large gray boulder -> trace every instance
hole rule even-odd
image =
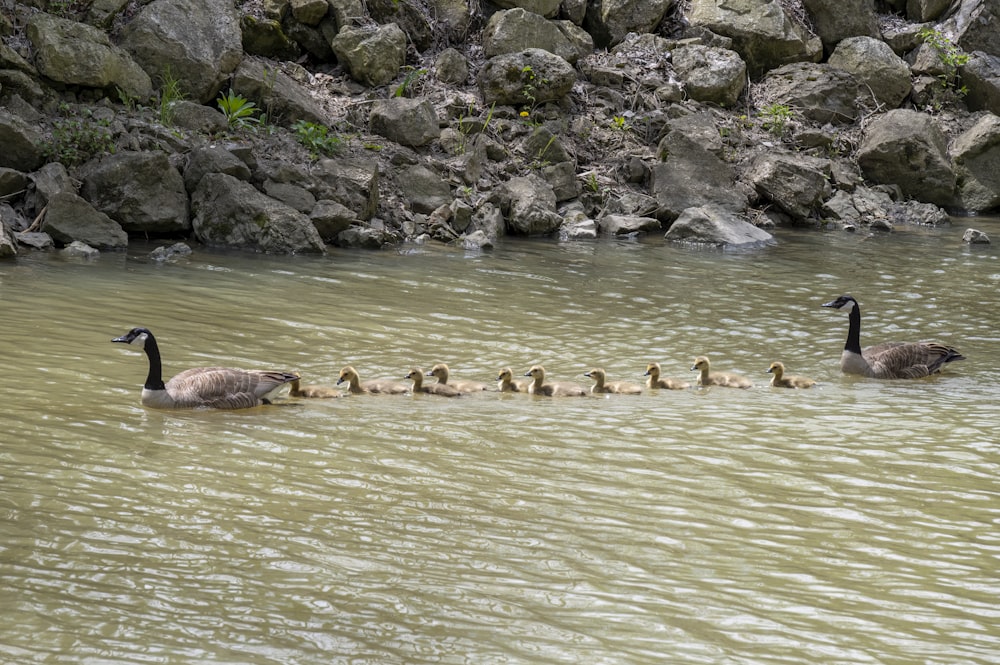
[[[702,143],[679,130],[668,133],[660,144],[661,161],[654,164],[651,169],[649,189],[657,204],[656,217],[663,222],[673,222],[685,209],[711,204],[739,213],[746,209],[748,202],[746,198],[736,187],[736,175],[731,166],[725,162]]]
[[[354,225],[360,222],[354,212],[337,202],[328,200],[319,200],[308,215],[311,221],[324,241],[332,244],[337,242],[339,234]]]
[[[102,30],[88,25],[38,12],[29,20],[26,27],[26,33],[35,50],[35,65],[42,75],[56,82],[113,91],[116,87],[132,98],[141,101],[147,100],[152,94],[152,83],[149,76],[130,56],[126,51],[112,44],[107,34]]]
[[[12,233],[8,231],[7,227],[0,223],[0,259],[13,258],[17,256],[17,246]]]
[[[593,36],[596,46],[604,48],[617,44],[630,33],[653,33],[676,0],[589,0],[583,24],[584,28]]]
[[[371,87],[386,85],[394,79],[405,62],[407,39],[405,33],[394,23],[381,26],[347,26],[341,29],[331,42],[331,46],[338,59],[353,79]]]
[[[955,8],[946,20],[940,24],[939,29],[953,40],[964,51],[968,53],[979,51],[995,56],[1000,56],[1000,0],[959,0],[951,5]]]
[[[800,221],[813,216],[831,193],[831,164],[828,160],[803,154],[782,151],[762,153],[754,159],[744,176],[754,187],[758,194],[775,205],[795,220]]]
[[[326,123],[328,116],[320,103],[313,97],[305,86],[267,62],[257,58],[245,58],[234,72],[232,87],[235,92],[249,99],[255,100],[259,107],[268,110],[272,121],[279,119],[282,124],[290,127],[300,120],[320,124]]]
[[[560,7],[560,0],[498,0],[494,3],[499,7],[507,9],[519,8],[541,16],[550,18],[554,17],[558,14]]]
[[[501,104],[530,106],[560,99],[570,92],[577,78],[575,69],[564,59],[543,49],[531,48],[523,51],[496,56],[490,59],[481,67],[477,82],[486,105]]]
[[[437,173],[422,165],[415,165],[400,172],[397,177],[401,189],[411,209],[419,213],[430,213],[442,206],[450,203],[453,198],[449,184]]]
[[[866,178],[877,184],[897,185],[906,198],[947,207],[953,202],[956,179],[947,150],[947,140],[932,116],[920,112],[903,109],[895,109],[874,120],[868,125],[858,153],[858,162]]]
[[[973,52],[961,70],[962,81],[967,88],[966,103],[971,110],[987,110],[996,115],[1000,115],[1000,56],[994,56],[981,52]]]
[[[19,117],[8,112],[0,107],[0,144],[3,148],[0,152],[0,167],[7,167],[21,171],[33,171],[45,162],[44,154],[43,135],[32,126]]]
[[[325,245],[309,217],[261,193],[250,184],[225,174],[217,173],[204,176],[192,196],[193,227],[196,237],[205,245],[255,249],[269,254],[325,253]]]
[[[870,0],[802,0],[802,4],[812,21],[813,26],[827,51],[833,50],[836,45],[846,38],[861,36],[880,37],[879,25],[874,3]]]
[[[654,232],[661,230],[661,222],[655,218],[635,215],[623,215],[613,214],[601,217],[596,223],[600,233],[613,236],[632,235]]]
[[[143,8],[140,13],[124,28],[122,45],[152,78],[159,79],[167,73],[178,81],[179,86],[189,99],[205,103],[212,101],[220,91],[227,77],[236,69],[243,57],[239,15],[232,0],[155,0]]]
[[[128,239],[126,231],[116,222],[105,214],[95,209],[85,200],[72,192],[64,191],[56,194],[49,199],[47,211],[41,229],[59,243],[65,245],[78,241],[99,249],[123,249],[127,247]]]
[[[498,55],[522,51],[528,48],[540,48],[559,56],[571,63],[575,63],[580,54],[577,48],[560,27],[558,22],[547,20],[541,15],[518,8],[505,11],[499,11],[491,16],[483,32],[482,42],[485,55],[488,59]]]
[[[196,189],[202,177],[209,173],[225,173],[245,181],[251,181],[251,172],[247,164],[224,146],[219,144],[209,144],[194,148],[187,156],[187,160],[183,170],[183,179],[185,188],[189,194]]]
[[[524,235],[531,236],[551,234],[558,230],[562,222],[562,218],[556,211],[556,198],[551,186],[534,173],[528,176],[512,178],[501,187],[500,198],[500,206],[505,218],[507,231],[513,235]]]
[[[897,108],[910,93],[912,88],[910,68],[904,60],[895,54],[885,42],[871,37],[860,36],[845,39],[839,43],[828,60],[830,66],[849,72],[857,81],[868,89],[878,102],[890,109]]]
[[[1000,209],[1000,117],[993,115],[984,115],[974,126],[956,138],[950,147],[956,173],[959,205],[967,212],[980,214]]]
[[[369,117],[369,125],[372,132],[395,142],[412,147],[417,147],[426,145],[441,136],[438,118],[433,106],[427,99],[415,99],[396,97],[374,101]]]
[[[692,0],[690,12],[687,17],[692,26],[707,28],[715,33],[733,39],[733,47],[742,57],[752,78],[758,78],[771,69],[792,62],[819,62],[823,53],[823,46],[819,37],[812,36],[801,26],[785,13],[781,0],[733,0],[726,2],[715,0]]]
[[[932,21],[939,18],[951,5],[951,0],[906,0],[906,17],[911,21],[922,23]]]
[[[746,64],[735,51],[703,45],[687,45],[676,48],[672,51],[672,63],[675,71],[684,83],[684,88],[689,97],[697,101],[717,104],[725,107],[735,105],[746,84]]]
[[[855,79],[850,73],[826,64],[804,63],[793,63],[775,69],[768,73],[762,84],[761,98],[790,107],[807,119],[821,123],[838,123],[843,124],[852,122],[857,116],[857,100],[859,88]]]
[[[348,208],[361,220],[371,220],[377,209],[379,201],[379,170],[377,161],[361,159],[321,159],[311,167],[313,178],[308,181],[306,186],[317,200],[329,200],[338,202]]]
[[[138,234],[154,233],[186,234],[190,229],[188,198],[183,178],[164,152],[122,152],[85,164],[81,169],[82,184],[80,192],[82,197],[98,210],[115,220],[129,233]]]
[[[664,237],[668,241],[688,244],[705,245],[736,249],[746,249],[774,243],[773,235],[755,226],[738,214],[728,209],[710,204],[686,209],[671,225]]]

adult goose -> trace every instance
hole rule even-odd
[[[499,372],[497,378],[497,389],[501,392],[527,392],[530,382],[521,380],[514,379],[513,370],[509,367],[504,367]]]
[[[422,369],[412,369],[404,378],[412,380],[412,392],[415,394],[423,393],[448,397],[458,397],[462,395],[462,392],[453,386],[447,384],[439,383],[423,384],[424,373]]]
[[[861,314],[858,302],[851,295],[843,295],[821,306],[849,312],[849,326],[847,338],[841,357],[841,368],[843,373],[883,379],[909,379],[925,377],[939,372],[945,364],[966,359],[956,349],[936,342],[888,342],[864,348],[860,345]]]
[[[641,394],[642,390],[642,386],[632,383],[620,381],[606,383],[606,371],[602,368],[593,368],[583,375],[594,380],[594,384],[591,388],[591,393],[598,394]]]
[[[552,396],[587,396],[586,390],[577,384],[569,382],[545,382],[545,368],[539,365],[535,365],[530,368],[524,376],[533,378],[528,387],[528,393],[533,395]]]
[[[433,366],[431,370],[427,373],[427,376],[433,376],[437,378],[439,384],[446,384],[451,385],[462,392],[476,392],[488,390],[490,388],[489,384],[476,381],[449,381],[449,369],[448,364],[440,363]]]
[[[178,374],[165,383],[163,382],[161,357],[155,337],[148,329],[137,326],[124,335],[111,339],[115,343],[123,343],[137,346],[145,352],[150,367],[141,394],[141,403],[147,407],[163,409],[182,409],[203,407],[221,409],[238,409],[256,407],[268,403],[287,384],[301,378],[296,372],[249,370],[220,367],[202,367],[189,369]]]
[[[352,394],[403,394],[409,392],[409,386],[401,382],[385,380],[371,380],[362,382],[358,373],[352,366],[347,366],[341,369],[337,383],[339,385],[344,382],[348,382],[348,391]]]
[[[807,377],[795,375],[788,375],[784,374],[785,367],[782,362],[774,361],[771,364],[766,372],[774,374],[769,384],[773,387],[790,388],[799,388],[801,389],[810,388],[816,385],[816,381]]]
[[[650,362],[647,366],[644,376],[649,377],[646,381],[646,386],[651,389],[659,389],[680,390],[689,388],[690,384],[684,381],[670,378],[661,378],[661,368],[658,362]]]
[[[708,386],[714,386],[740,388],[750,388],[754,385],[751,380],[743,376],[737,374],[721,372],[710,372],[710,360],[705,356],[700,356],[695,359],[690,371],[700,371],[698,385],[705,387]]]

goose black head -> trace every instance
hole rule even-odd
[[[850,295],[843,295],[834,300],[820,305],[823,307],[838,309],[850,309],[857,306],[857,301]]]
[[[147,328],[137,327],[132,329],[124,335],[112,339],[111,342],[116,343],[120,343],[133,344],[138,346],[143,349],[147,340],[152,338],[152,334]]]

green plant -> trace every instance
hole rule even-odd
[[[165,68],[161,78],[161,86],[159,94],[159,119],[161,124],[165,126],[171,125],[173,121],[175,103],[185,99],[185,94],[181,88],[179,80],[174,76],[169,66]]]
[[[612,125],[614,129],[621,131],[627,131],[630,127],[627,118],[623,115],[615,115],[612,119]]]
[[[777,103],[772,103],[762,109],[758,114],[762,119],[762,127],[775,135],[780,137],[784,134],[787,124],[793,117],[793,113],[790,107],[786,105]]]
[[[249,128],[259,125],[263,122],[263,117],[254,117],[259,111],[255,103],[235,93],[231,88],[226,95],[221,94],[217,100],[217,104],[225,116],[230,127],[241,129]]]
[[[531,65],[525,65],[520,71],[522,82],[521,93],[527,102],[525,109],[530,115],[530,110],[534,108],[538,103],[537,96],[537,84],[547,84],[548,80],[544,78],[538,79]],[[521,115],[526,116],[523,110]]]
[[[406,96],[408,88],[421,76],[427,73],[427,69],[418,69],[411,66],[405,66],[408,71],[402,82],[396,88],[394,92],[394,97],[402,97]]]
[[[84,162],[97,155],[115,153],[115,143],[109,127],[111,123],[106,119],[95,120],[89,111],[81,114],[64,104],[60,106],[60,111],[65,117],[57,119],[53,122],[52,137],[44,146],[44,154],[49,161],[57,161],[68,167]]]
[[[312,158],[317,159],[320,154],[331,156],[338,153],[342,147],[342,140],[337,135],[331,135],[327,126],[303,120],[299,120],[292,126],[297,140],[309,150]]]
[[[945,73],[939,75],[943,87],[952,89],[960,95],[964,96],[967,92],[967,87],[958,85],[960,80],[959,68],[968,63],[969,55],[962,52],[959,47],[940,31],[934,28],[924,28],[917,33],[920,39],[935,51],[945,69]]]
[[[600,185],[597,178],[596,174],[592,171],[590,171],[587,176],[586,185],[587,189],[593,193],[598,193],[600,190]]]

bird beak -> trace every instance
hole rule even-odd
[[[833,308],[838,307],[836,299],[835,301],[831,301],[826,303],[821,304],[822,307]]]
[[[767,372],[768,373],[773,373],[773,369],[775,369],[770,367],[766,370]]]
[[[113,343],[129,343],[129,340],[125,338],[127,337],[125,336],[120,336],[109,340]]]
[[[696,371],[698,369],[696,365],[693,365],[690,369],[690,371]]]

